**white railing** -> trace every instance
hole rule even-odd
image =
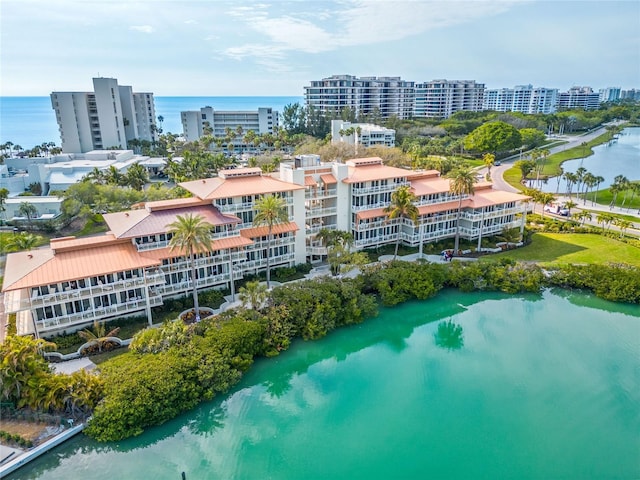
[[[325,190],[321,188],[317,188],[310,191],[305,192],[305,199],[319,199],[324,198],[333,197],[337,195],[337,189],[334,188]]]
[[[370,210],[387,207],[389,204],[389,202],[377,202],[379,203],[356,206],[352,206],[352,212],[357,212],[365,210]],[[384,215],[383,213],[380,215]]]
[[[373,193],[377,193],[384,192],[382,193],[392,192],[396,190],[401,186],[407,186],[411,184],[408,182],[401,182],[403,183],[390,184],[386,185],[363,187],[352,187],[351,193],[354,195],[359,195]]]
[[[484,218],[485,220],[488,219],[522,213],[522,209],[515,207],[514,208],[496,209],[490,212],[480,213],[462,212],[461,217],[463,219],[473,221],[479,221]]]
[[[311,208],[305,210],[305,215],[307,218],[311,217],[322,216],[333,215],[337,213],[337,207],[328,207],[320,208]]]

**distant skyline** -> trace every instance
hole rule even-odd
[[[436,79],[475,80],[493,89],[525,84],[566,90],[572,86],[640,88],[640,2],[636,0],[610,1],[451,1],[365,0],[303,1],[131,0],[0,0],[0,96],[43,96],[55,91],[92,91],[92,77],[116,77],[121,85],[131,85],[135,91],[151,91],[157,96],[302,96],[308,82],[337,74],[361,76],[397,76],[419,83]]]

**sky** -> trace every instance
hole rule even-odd
[[[302,96],[310,82],[341,73],[359,76],[396,76],[421,83],[436,79],[475,80],[493,89],[525,84],[565,90],[573,86],[640,88],[640,0],[534,1],[510,0],[501,1],[351,0],[264,0],[260,2],[240,0],[0,0],[0,96],[43,96],[55,91],[91,91],[93,77],[113,77],[137,91],[151,91],[157,96]]]

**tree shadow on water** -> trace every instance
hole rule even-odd
[[[458,324],[454,323],[451,319],[439,323],[437,330],[434,334],[435,344],[439,347],[452,351],[453,350],[458,350],[464,346],[463,328]]]

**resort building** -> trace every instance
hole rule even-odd
[[[399,77],[358,77],[350,75],[335,75],[318,81],[311,81],[309,86],[304,86],[305,105],[324,115],[338,114],[345,108],[351,109],[359,119],[367,116],[383,119],[395,116],[401,119],[408,119],[413,115],[414,95],[414,81],[404,81]]]
[[[234,143],[241,146],[243,135],[252,130],[258,135],[275,133],[279,125],[279,114],[271,108],[260,108],[256,111],[216,111],[211,107],[204,107],[197,111],[181,111],[181,118],[183,129],[183,135],[186,141],[196,141],[202,136],[208,134],[216,138],[224,138],[230,133],[237,136]]]
[[[574,86],[566,92],[559,93],[558,98],[557,109],[560,110],[580,109],[589,110],[597,110],[600,106],[600,94],[593,91],[591,87],[586,87]]]
[[[188,294],[195,280],[198,289],[229,288],[233,293],[233,281],[266,270],[269,228],[253,226],[256,202],[264,195],[277,195],[285,201],[290,221],[274,226],[270,262],[272,268],[309,262],[316,263],[326,259],[326,249],[316,235],[323,228],[352,232],[356,249],[373,248],[395,242],[399,233],[403,244],[413,246],[455,236],[457,226],[463,239],[477,240],[523,224],[525,195],[494,190],[490,183],[477,183],[474,195],[460,197],[450,192],[448,179],[441,178],[437,171],[413,171],[384,165],[380,158],[360,158],[341,163],[322,163],[317,155],[306,155],[280,165],[280,171],[272,175],[263,174],[259,168],[244,168],[220,171],[217,177],[180,183],[193,196],[189,198],[146,203],[128,211],[103,215],[110,231],[100,236],[85,238],[68,237],[52,240],[48,248],[8,254],[3,287],[6,313],[15,314],[18,334],[49,335],[77,330],[92,322],[130,315],[145,315],[151,320],[151,308],[163,304],[164,299]],[[196,253],[196,273],[193,279],[186,252],[170,248],[169,225],[180,215],[201,215],[211,226],[212,250]],[[384,212],[394,190],[403,185],[409,186],[417,198],[419,217],[417,224],[405,219],[388,220]],[[458,226],[458,204],[462,205]]]
[[[640,101],[640,89],[632,89],[634,88],[626,90],[621,90],[620,95],[620,100]]]
[[[484,93],[483,110],[489,110],[503,112],[518,112],[530,114],[542,113],[547,114],[554,113],[556,110],[558,94],[558,90],[542,87],[534,87],[530,85],[517,85],[512,89],[508,88],[498,89],[487,89]]]
[[[395,147],[395,130],[368,123],[353,123],[341,120],[331,120],[331,140],[332,144],[345,143],[352,145],[361,145],[365,147],[378,146]]]
[[[62,151],[66,153],[81,153],[89,151],[116,148],[127,148],[127,141],[135,139],[151,141],[157,141],[154,98],[152,93],[133,93],[131,86],[119,86],[116,78],[93,78],[94,92],[52,92],[50,96],[60,132]]]
[[[434,80],[429,82],[416,84],[415,87],[414,117],[442,118],[447,118],[459,111],[482,111],[485,86],[472,80]]]

